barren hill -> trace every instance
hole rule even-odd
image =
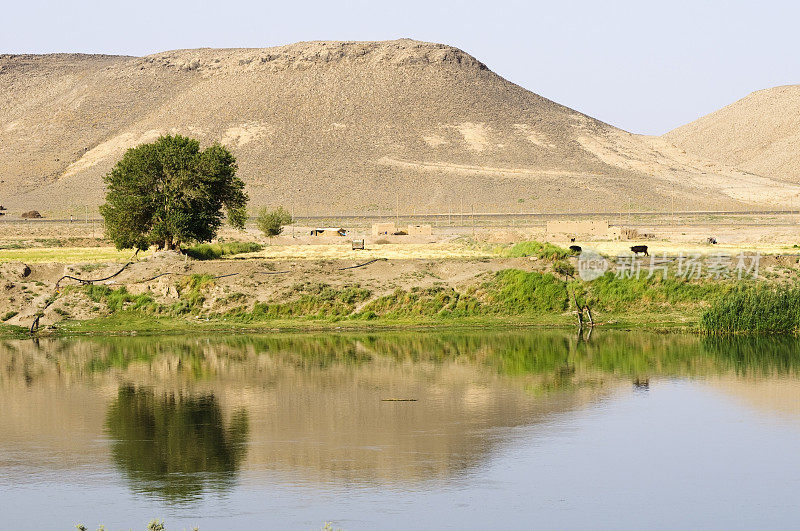
[[[169,132],[191,135],[206,145],[218,140],[232,149],[240,164],[240,176],[247,182],[253,205],[295,204],[298,215],[393,211],[397,203],[404,212],[442,211],[475,205],[476,211],[569,211],[646,209],[667,210],[672,197],[680,209],[775,207],[800,190],[784,183],[736,170],[689,155],[663,139],[633,135],[534,94],[492,73],[482,62],[451,46],[404,40],[382,42],[310,42],[266,49],[204,49],[172,51],[145,57],[78,55],[0,55],[0,203],[13,210],[35,209],[62,213],[103,202],[102,177],[127,148]]]
[[[800,182],[800,85],[789,85],[757,91],[736,102],[666,134],[664,138],[693,153],[712,160],[766,176]]]

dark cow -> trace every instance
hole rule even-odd
[[[635,255],[642,253],[645,255],[643,256],[649,256],[648,251],[648,246],[644,245],[634,245],[636,246],[631,246],[630,249]]]
[[[569,245],[569,250],[576,254],[580,254],[582,252],[582,248],[580,246],[576,245],[571,245],[570,247]]]

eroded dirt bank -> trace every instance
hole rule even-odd
[[[274,303],[288,300],[294,296],[327,287],[337,290],[353,285],[369,292],[361,304],[396,291],[433,288],[463,289],[480,283],[498,271],[513,268],[532,270],[538,265],[526,258],[458,259],[423,260],[417,259],[308,260],[227,260],[196,261],[170,254],[161,255],[133,262],[112,278],[92,283],[115,291],[122,287],[133,296],[148,295],[157,303],[166,306],[172,305],[185,298],[187,289],[199,288],[202,299],[197,308],[205,312],[224,313],[235,308],[250,307],[257,303]],[[108,315],[108,308],[87,297],[81,283],[64,275],[81,279],[104,279],[119,272],[125,263],[90,264],[26,263],[0,263],[0,295],[6,324],[29,327],[36,316],[41,313],[39,325],[45,327],[67,320],[84,320]],[[201,287],[186,285],[199,277],[204,282]],[[540,269],[547,269],[547,264],[538,264]]]

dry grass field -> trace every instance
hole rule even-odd
[[[547,241],[565,247],[574,243],[562,238],[555,238],[546,234],[543,223],[532,220],[511,221],[502,219],[478,226],[438,225],[431,237],[390,236],[372,237],[365,225],[345,226],[350,233],[345,237],[309,237],[310,226],[287,227],[283,235],[270,240],[265,238],[250,224],[244,232],[226,228],[219,234],[223,241],[252,241],[261,243],[265,247],[259,252],[229,256],[225,260],[273,260],[284,261],[345,260],[364,261],[374,259],[409,260],[486,259],[501,257],[507,247],[517,242],[530,240]],[[800,242],[800,217],[795,215],[751,216],[738,215],[676,219],[654,216],[612,221],[652,235],[652,239],[616,240],[602,237],[588,238],[578,236],[575,244],[612,256],[628,253],[631,245],[647,244],[652,252],[671,255],[697,253],[760,253],[764,255],[798,254]],[[100,237],[100,224],[31,221],[0,223],[0,262],[55,263],[73,264],[82,263],[125,262],[131,257],[131,250],[118,251]],[[352,238],[365,238],[366,250],[352,250]],[[708,237],[715,237],[719,244],[711,245],[706,241]],[[142,259],[148,253],[140,253]]]
[[[68,264],[83,263],[123,262],[128,260],[132,254],[129,250],[120,251],[111,246],[103,246],[99,247],[33,247],[25,249],[6,249],[0,250],[0,262],[50,263],[63,263]]]

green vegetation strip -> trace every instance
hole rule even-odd
[[[796,287],[789,288],[770,285],[759,285],[755,286],[743,286],[731,292],[727,297],[718,300],[702,315],[701,328],[703,332],[712,335],[743,334],[797,334],[800,329],[800,288]]]
[[[566,258],[570,255],[570,251],[547,242],[543,243],[536,241],[527,241],[515,244],[511,248],[506,250],[504,254],[508,257],[518,258],[521,257],[533,257],[552,261]]]
[[[775,280],[694,279],[663,273],[633,277],[618,276],[610,272],[588,283],[575,278],[575,269],[566,258],[570,252],[557,246],[532,241],[520,243],[502,251],[509,256],[534,256],[550,263],[547,271],[502,270],[477,284],[457,289],[442,284],[423,288],[400,289],[379,295],[357,284],[336,287],[323,282],[300,282],[269,301],[253,301],[247,294],[235,293],[207,301],[208,292],[218,277],[234,275],[185,275],[176,284],[179,300],[168,304],[159,302],[149,293],[133,295],[124,287],[116,289],[98,285],[70,287],[67,291],[80,293],[92,301],[102,317],[86,324],[83,330],[134,330],[138,326],[151,330],[195,328],[203,322],[223,328],[258,328],[257,324],[303,328],[318,326],[309,323],[362,323],[369,326],[460,325],[486,323],[573,324],[575,305],[590,308],[599,324],[645,327],[674,325],[694,327],[709,335],[740,334],[796,334],[800,329],[800,288],[788,287]],[[260,245],[240,242],[194,246],[191,251],[196,257],[210,258],[258,250]],[[63,330],[76,329],[75,322],[60,325]],[[0,321],[11,319],[14,315],[9,311]]]
[[[181,327],[180,323],[210,322],[225,327],[258,323],[332,323],[359,322],[378,324],[457,324],[523,321],[527,322],[572,324],[574,305],[572,292],[579,303],[589,305],[601,323],[618,322],[626,319],[634,324],[647,325],[651,322],[676,316],[697,323],[703,312],[722,303],[726,296],[747,289],[746,285],[734,282],[702,282],[660,277],[620,278],[609,273],[591,282],[564,279],[552,273],[507,269],[496,273],[488,279],[463,289],[435,285],[425,288],[398,289],[390,293],[376,296],[368,289],[356,284],[337,287],[318,282],[297,283],[270,301],[253,301],[244,293],[233,293],[212,301],[206,299],[216,279],[209,275],[189,275],[177,281],[178,300],[168,304],[160,303],[149,293],[134,295],[124,287],[114,289],[100,285],[69,287],[66,292],[85,296],[99,307],[103,319],[122,318],[120,323],[143,323],[155,319],[166,323],[165,318],[177,319],[173,326]]]
[[[187,248],[183,252],[192,258],[198,260],[207,260],[218,259],[227,256],[245,253],[257,252],[263,249],[262,245],[252,242],[237,242],[230,242],[210,244],[204,243]]]

